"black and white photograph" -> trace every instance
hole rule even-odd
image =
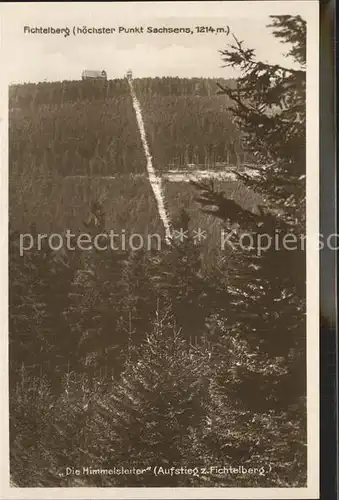
[[[306,1],[6,3],[0,7],[1,31],[1,180],[2,292],[1,321],[3,328],[2,434],[6,443],[1,452],[2,498],[244,498],[318,498],[318,323],[318,250],[334,242],[318,235],[318,1]]]

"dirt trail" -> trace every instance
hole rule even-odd
[[[163,190],[162,185],[162,179],[156,175],[156,172],[153,166],[152,159],[147,141],[145,129],[140,104],[134,91],[132,78],[128,79],[132,99],[138,126],[146,160],[146,165],[148,176],[155,198],[159,215],[165,230],[165,239],[167,244],[170,244],[172,237],[171,224],[168,213],[165,207]]]

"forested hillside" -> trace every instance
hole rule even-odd
[[[10,87],[10,159],[11,171],[19,172],[33,164],[43,164],[45,169],[61,175],[87,174],[108,175],[143,172],[143,155],[133,113],[127,80],[95,81],[60,82],[18,85]],[[239,137],[227,111],[229,101],[222,96],[218,96],[216,80],[163,78],[149,79],[134,80],[134,85],[142,106],[152,153],[158,170],[162,171],[173,165],[180,166],[190,163],[213,165],[217,162],[237,163],[245,159],[240,147]],[[226,85],[233,82],[221,81]]]

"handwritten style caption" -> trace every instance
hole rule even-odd
[[[155,476],[172,476],[183,475],[197,477],[215,476],[238,475],[254,475],[265,476],[273,470],[270,464],[266,467],[262,466],[246,467],[242,465],[238,465],[237,467],[216,465],[217,466],[203,467],[193,467],[189,468],[184,466],[178,467],[173,466],[169,467],[158,466],[142,468],[144,467],[137,468],[135,467],[130,468],[126,467],[98,468],[83,466],[82,468],[66,467],[65,472],[58,474],[62,476],[104,475],[143,475],[149,473]]]
[[[230,32],[229,26],[216,26],[202,25],[187,27],[155,26],[146,26],[142,25],[134,26],[97,27],[82,25],[84,26],[63,27],[41,26],[27,26],[27,25],[22,28],[25,35],[61,35],[65,37],[74,36],[99,35],[136,35],[140,34],[157,35],[168,34],[173,35],[177,34],[192,35],[196,34],[205,35],[224,35],[228,36]]]

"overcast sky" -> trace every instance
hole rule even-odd
[[[255,49],[260,59],[292,66],[293,62],[283,57],[289,47],[280,43],[266,26],[269,22],[269,13],[275,13],[274,9],[266,7],[274,4],[297,5],[306,5],[306,2],[252,2],[252,10],[247,2],[198,2],[189,8],[190,2],[174,4],[147,3],[131,4],[108,3],[38,4],[8,4],[2,15],[2,43],[5,50],[7,79],[9,83],[66,80],[80,79],[83,69],[106,69],[109,78],[121,78],[130,67],[135,77],[177,76],[182,77],[231,77],[236,75],[231,69],[223,68],[219,51],[233,40],[225,34],[197,34],[195,26],[211,26],[215,28],[229,28],[250,47]],[[71,35],[67,37],[60,34],[24,34],[24,26],[31,28],[39,27],[68,28],[73,32],[73,27],[118,28],[122,26],[126,28],[142,27],[173,27],[192,28],[195,34],[133,34],[117,33],[102,35]],[[285,7],[285,13],[292,13],[290,6],[287,12]]]

